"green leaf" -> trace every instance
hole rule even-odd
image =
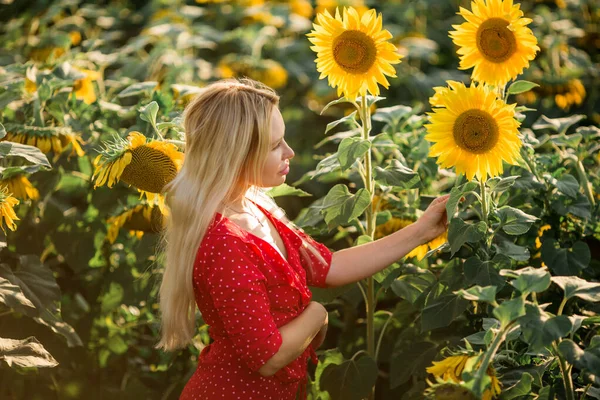
[[[557,188],[559,192],[560,192],[571,198],[575,199],[578,197],[579,189],[579,183],[576,178],[569,174],[565,174],[558,180],[554,178],[549,174],[544,174],[544,178],[551,184]]]
[[[319,358],[319,362],[316,367],[315,374],[315,379],[313,383],[315,386],[316,391],[321,397],[318,398],[318,400],[331,400],[331,399],[328,393],[321,390],[320,385],[320,380],[323,372],[330,364],[337,365],[341,365],[344,361],[344,357],[340,351],[337,348],[324,351]]]
[[[422,312],[421,321],[421,332],[429,331],[438,328],[447,326],[465,311],[469,302],[454,294],[447,294],[437,298],[431,303],[426,305]]]
[[[108,313],[115,309],[121,305],[123,299],[124,291],[123,286],[116,282],[110,282],[110,285],[108,289],[103,295],[100,300],[102,313]]]
[[[459,218],[454,218],[450,221],[450,225],[448,231],[448,243],[450,244],[451,256],[452,256],[466,243],[474,243],[483,239],[486,231],[486,224],[482,221],[472,224],[468,224]]]
[[[329,192],[326,196],[321,207],[325,221],[330,229],[336,226],[348,224],[351,221],[359,217],[370,204],[371,200],[369,192],[363,188],[359,189],[354,195],[350,193],[346,185],[342,184],[336,184]]]
[[[330,364],[324,369],[320,378],[320,388],[328,392],[332,400],[361,400],[369,396],[377,379],[378,373],[378,367],[375,361],[369,355],[364,355],[354,359],[345,361],[339,365],[334,364]]]
[[[290,196],[305,197],[309,197],[313,195],[300,189],[289,185],[285,183],[280,185],[266,191],[271,197]]]
[[[526,314],[519,319],[522,332],[522,339],[529,344],[529,352],[542,353],[555,341],[569,334],[572,328],[572,324],[570,320],[567,316],[551,316],[547,313],[538,305],[529,303],[525,305],[526,310]]]
[[[514,243],[503,235],[497,233],[493,238],[493,242],[496,247],[498,252],[516,261],[528,261],[530,257],[529,249],[525,246],[521,246]]]
[[[24,295],[19,286],[13,284],[5,278],[0,277],[0,302],[20,313],[27,315],[32,316],[37,314],[34,304]]]
[[[420,186],[420,179],[419,175],[409,168],[405,166],[398,160],[395,159],[391,161],[389,166],[384,169],[380,167],[375,167],[374,172],[374,178],[380,185],[389,186],[393,186],[404,189],[411,189]]]
[[[149,123],[154,127],[156,127],[156,121],[159,108],[157,101],[153,101],[145,106],[139,109],[141,119]]]
[[[467,280],[468,284],[475,284],[483,286],[496,286],[500,289],[505,285],[505,281],[499,274],[496,268],[497,264],[492,261],[482,261],[478,258],[474,256],[466,260],[463,267],[466,280]]]
[[[0,139],[4,138],[6,135],[6,131],[4,126],[0,123]]]
[[[353,125],[358,125],[358,124],[355,119],[355,117],[357,113],[357,111],[355,111],[350,114],[342,118],[327,124],[324,134],[326,134],[337,126],[342,123],[348,122],[352,124]]]
[[[396,105],[396,106],[381,108],[377,109],[375,113],[372,118],[376,121],[383,122],[392,126],[396,125],[403,119],[409,116],[413,113],[413,109],[410,107],[402,105]]]
[[[446,208],[448,220],[450,222],[456,212],[460,200],[466,192],[474,191],[478,186],[478,184],[474,182],[468,182],[460,186],[456,186],[451,189],[450,196],[446,204]]]
[[[502,302],[500,305],[493,310],[493,314],[500,322],[502,327],[506,326],[513,321],[522,316],[525,315],[525,305],[523,297],[516,297],[516,298]]]
[[[531,388],[533,381],[533,376],[525,371],[522,376],[520,380],[514,385],[510,387],[503,390],[501,395],[500,400],[511,400],[518,397],[522,396],[526,396],[531,393]]]
[[[393,389],[407,382],[411,377],[424,376],[426,367],[430,366],[437,354],[438,350],[438,346],[434,343],[426,341],[422,341],[415,343],[413,342],[406,344],[400,339],[397,343],[396,347],[401,343],[402,347],[395,348],[390,361],[390,387]],[[405,361],[410,360],[410,362]]]
[[[34,164],[40,164],[47,167],[52,168],[47,158],[37,147],[13,142],[3,141],[5,142],[0,142],[0,156],[14,156],[21,157]]]
[[[478,301],[490,303],[494,303],[497,291],[497,286],[489,286],[483,287],[476,285],[466,290],[462,289],[454,293],[460,296],[466,300],[473,301]]]
[[[508,94],[517,94],[529,91],[535,87],[539,87],[539,85],[535,83],[529,81],[523,80],[513,82],[508,89]]]
[[[552,281],[562,288],[567,299],[574,297],[578,297],[589,302],[596,302],[600,301],[600,283],[590,282],[575,276],[556,276],[552,277]]]
[[[118,354],[122,354],[128,351],[128,346],[127,344],[122,337],[118,334],[113,334],[111,335],[110,335],[107,341],[107,346],[113,353]]]
[[[345,97],[343,97],[338,99],[337,99],[330,102],[322,109],[320,113],[321,115],[330,107],[337,104],[344,103],[350,103],[352,102]]]
[[[558,345],[559,351],[569,363],[574,365],[579,369],[588,371],[596,375],[600,369],[600,336],[597,335],[592,338],[589,346],[585,349],[580,348],[576,343],[569,339],[562,340],[560,344]]]
[[[390,286],[393,292],[398,296],[408,301],[412,304],[415,304],[420,296],[437,281],[436,276],[430,271],[416,267],[407,271],[392,282]]]
[[[503,231],[510,235],[522,235],[526,233],[534,222],[538,220],[538,218],[528,214],[518,209],[509,206],[505,206],[495,211],[495,213],[500,220]]]
[[[14,365],[25,368],[33,368],[54,367],[59,364],[46,349],[39,343],[35,337],[30,337],[22,340],[17,340],[6,338],[0,338],[0,359],[4,361],[11,367]]]
[[[508,177],[496,177],[491,179],[486,182],[487,186],[491,188],[492,192],[501,193],[510,189],[514,184],[516,180],[520,178],[520,176],[510,176]],[[474,183],[473,181],[469,183]]]
[[[577,123],[587,117],[584,115],[573,115],[568,117],[562,118],[549,118],[543,115],[532,125],[534,130],[539,130],[548,129],[556,132],[560,134],[564,134],[571,126]]]
[[[587,244],[580,241],[574,243],[572,248],[556,248],[557,241],[551,238],[547,238],[542,242],[541,253],[542,261],[547,265],[549,269],[557,275],[567,276],[572,275],[578,275],[580,271],[588,267],[591,259],[591,253]]]
[[[148,93],[155,89],[159,82],[151,81],[146,82],[139,82],[131,85],[119,93],[116,97],[122,98],[142,94],[148,92]]]
[[[516,278],[509,283],[514,287],[524,296],[534,292],[536,293],[545,291],[550,286],[551,280],[550,274],[546,270],[539,268],[528,267],[517,270],[504,269],[500,271],[500,275]]]
[[[371,142],[368,140],[364,140],[361,138],[354,138],[352,137],[343,139],[339,146],[337,155],[339,160],[341,169],[344,171],[348,169],[355,163],[357,159],[361,158],[364,154],[368,152],[371,147]]]

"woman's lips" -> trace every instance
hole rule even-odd
[[[286,169],[283,169],[283,170],[279,172],[279,174],[284,175],[288,174],[289,172],[289,165],[284,168]]]

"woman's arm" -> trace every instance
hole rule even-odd
[[[326,283],[328,287],[336,287],[359,281],[376,273],[387,267],[410,252],[416,247],[424,243],[419,227],[416,223],[404,228],[390,235],[375,241],[337,251],[333,253],[330,269],[326,278]]]
[[[372,275],[382,270],[406,255],[416,247],[428,242],[443,233],[447,228],[447,216],[445,207],[450,195],[444,195],[433,200],[418,221],[390,235],[375,241],[358,246],[341,250],[333,253],[330,268],[325,280],[328,287],[334,287],[356,282]]]
[[[298,358],[305,350],[327,321],[327,312],[323,306],[316,302],[312,301],[300,315],[285,325],[281,326],[279,329],[282,339],[282,343],[279,349],[258,371],[263,377],[272,376],[279,370]]]

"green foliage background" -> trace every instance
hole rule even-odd
[[[15,172],[27,174],[40,193],[40,199],[19,204],[17,230],[4,236],[0,256],[0,338],[20,341],[13,350],[0,348],[0,398],[15,399],[176,399],[195,368],[196,356],[209,337],[200,319],[196,345],[171,355],[154,349],[158,336],[156,285],[161,270],[155,259],[156,234],[147,233],[140,239],[123,230],[114,245],[106,241],[107,218],[139,203],[139,193],[123,184],[93,190],[92,161],[105,140],[135,130],[152,137],[153,129],[139,110],[154,101],[159,105],[157,120],[169,139],[181,140],[178,118],[190,95],[242,63],[246,74],[274,80],[273,60],[287,71],[286,83],[278,88],[289,143],[296,153],[287,183],[303,191],[280,190],[278,201],[305,231],[335,250],[355,245],[361,230],[357,220],[324,218],[315,207],[345,185],[355,194],[362,184],[349,158],[341,167],[337,147],[355,128],[347,118],[324,136],[328,124],[347,115],[352,107],[342,104],[321,111],[336,95],[318,76],[305,34],[311,30],[310,19],[297,14],[289,2],[270,2],[265,5],[199,4],[189,1],[64,1],[12,2],[0,6],[0,120],[7,132],[58,137],[73,133],[83,141],[84,156],[70,156],[70,150],[45,156],[34,148],[0,143],[3,179]],[[571,276],[597,283],[600,273],[600,227],[598,223],[600,112],[598,108],[599,6],[595,0],[526,1],[522,5],[543,50],[522,77],[541,86],[510,98],[535,110],[522,113],[522,135],[532,164],[506,168],[505,179],[495,181],[494,201],[521,211],[504,211],[495,245],[504,258],[487,264],[474,257],[474,243],[481,239],[473,225],[463,225],[473,217],[469,207],[476,199],[451,171],[438,171],[435,160],[427,157],[429,143],[423,139],[429,96],[448,79],[469,82],[469,72],[461,72],[448,31],[459,22],[458,5],[468,6],[469,1],[395,1],[366,3],[384,14],[384,27],[392,32],[399,51],[406,55],[374,115],[373,150],[377,166],[384,167],[386,160],[396,159],[407,171],[390,184],[394,189],[383,195],[394,208],[378,216],[378,226],[393,217],[416,217],[436,195],[453,191],[468,198],[451,224],[450,245],[422,261],[403,260],[376,276],[378,298],[374,329],[381,335],[376,370],[373,359],[351,357],[365,347],[365,310],[360,288],[356,285],[332,292],[314,291],[315,298],[327,303],[331,324],[311,386],[312,399],[359,399],[376,380],[376,397],[382,399],[422,398],[427,368],[446,346],[456,348],[466,336],[476,349],[488,346],[489,331],[504,317],[478,301],[486,298],[479,292],[464,296],[453,293],[474,286],[497,286],[498,298],[510,299],[516,284],[520,294],[538,292],[537,301],[553,313],[561,306],[572,322],[543,334],[544,320],[533,307],[526,313],[509,309],[507,319],[521,318],[521,332],[514,333],[495,361],[505,388],[517,383],[530,387],[512,398],[565,396],[557,363],[538,356],[558,337],[568,336],[560,351],[575,366],[573,381],[589,397],[600,398],[598,338],[598,292],[596,286],[565,304],[559,284],[531,288],[503,270],[546,264],[553,276]],[[90,82],[95,99],[86,104],[71,90],[84,76],[75,67],[101,72],[100,78]],[[559,108],[556,98],[576,78],[587,91],[580,104]],[[538,229],[547,224],[551,226],[537,248]],[[35,368],[55,360],[59,364],[52,368]],[[535,272],[531,280],[550,278]],[[37,85],[28,91],[26,77]],[[594,205],[583,181],[588,180]]]

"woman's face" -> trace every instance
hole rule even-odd
[[[278,108],[274,106],[271,121],[270,140],[270,148],[266,160],[265,166],[262,172],[262,177],[263,187],[275,187],[285,182],[287,173],[289,172],[289,161],[295,154],[285,141],[284,137],[285,131],[285,126],[283,118]]]

